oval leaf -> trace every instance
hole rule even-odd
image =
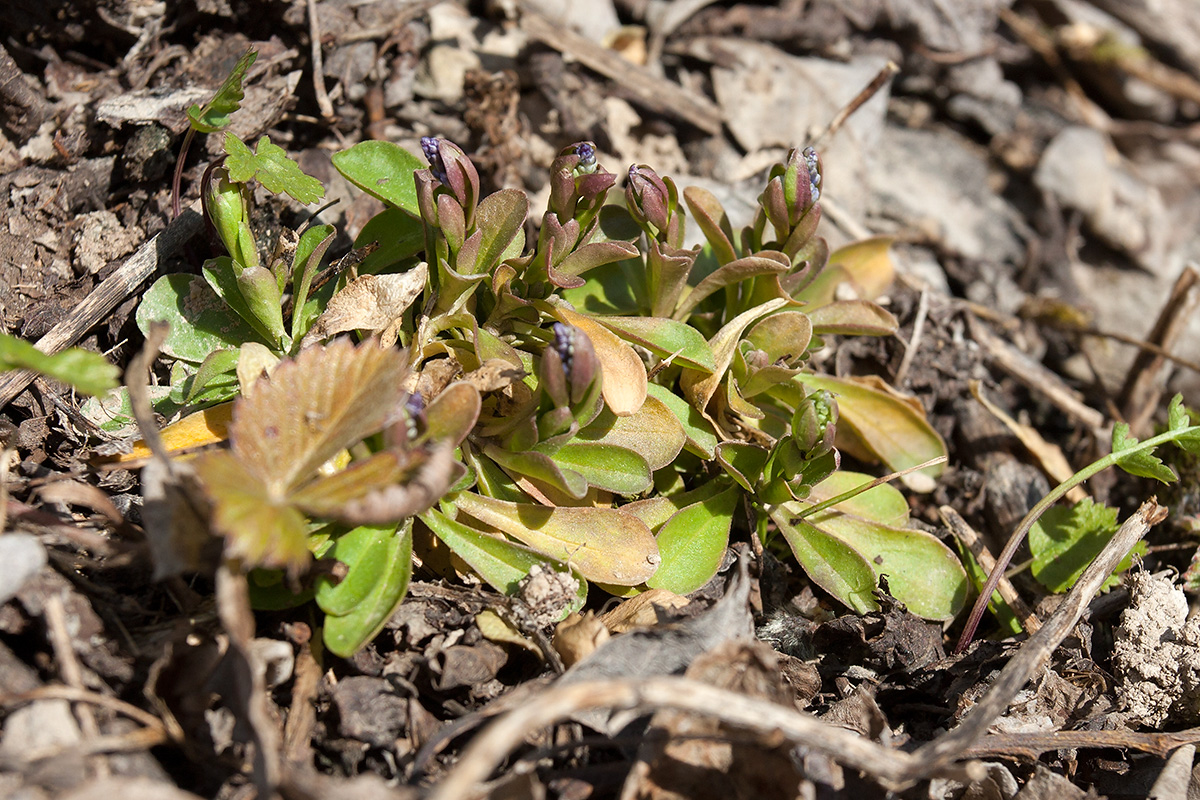
[[[898,323],[894,315],[872,302],[864,300],[848,300],[833,302],[809,311],[808,316],[811,320],[813,332],[819,335],[833,334],[848,335],[868,335],[881,336],[894,334],[898,328]]]
[[[592,318],[565,308],[557,308],[556,312],[564,323],[573,325],[583,331],[591,340],[602,370],[602,392],[605,402],[613,413],[619,416],[629,415],[641,408],[647,393],[647,375],[644,363],[627,343]]]
[[[782,507],[769,508],[769,515],[785,538],[801,566],[811,580],[849,608],[859,613],[878,610],[878,604],[872,596],[877,584],[877,576],[866,559],[841,540],[803,521],[792,524],[792,517]]]
[[[625,339],[636,342],[663,358],[669,358],[674,362],[705,372],[715,371],[715,362],[708,344],[701,333],[686,323],[659,317],[599,316],[596,320]]]
[[[505,502],[470,493],[454,496],[453,505],[473,517],[507,534],[538,551],[574,567],[589,580],[626,586],[643,583],[653,575],[661,560],[653,535],[641,521],[616,509],[580,507],[549,507]]]
[[[199,364],[213,351],[229,348],[236,348],[247,341],[265,341],[247,323],[231,312],[201,276],[183,274],[171,274],[158,279],[143,297],[136,313],[138,327],[145,335],[153,322],[164,321],[170,324],[170,331],[161,348],[163,354],[169,357]]]
[[[838,433],[838,447],[843,446],[843,426],[850,428],[857,441],[867,448],[869,456],[879,459],[891,470],[899,471],[946,454],[946,445],[921,412],[894,396],[864,382],[801,373],[795,378],[807,387],[829,390],[837,397],[839,414]],[[912,491],[931,492],[945,465],[938,464],[900,478]]]
[[[578,472],[592,486],[626,496],[636,495],[650,488],[652,484],[651,475],[646,459],[632,450],[604,443],[572,441],[559,448],[552,456],[553,460],[562,467]]]
[[[663,526],[656,538],[662,559],[661,567],[645,584],[652,588],[666,589],[680,595],[687,594],[705,585],[718,571],[728,544],[732,519],[742,496],[739,487],[732,487],[702,502],[689,505],[672,516]]]
[[[378,634],[404,599],[412,572],[412,529],[410,520],[401,531],[388,539],[382,578],[376,583],[375,587],[350,613],[340,616],[327,616],[322,638],[327,649],[339,657],[348,658]]]
[[[322,575],[317,578],[315,598],[319,607],[328,614],[342,616],[351,613],[357,605],[365,601],[384,576],[387,562],[388,541],[396,535],[396,525],[382,526],[359,526],[338,536],[329,554],[348,568],[346,575],[339,581],[334,581],[331,576]]]
[[[415,218],[420,216],[413,172],[425,168],[425,162],[394,143],[383,141],[370,140],[361,142],[332,156],[332,164],[345,178],[369,194],[390,205],[403,210]]]
[[[639,412],[626,417],[616,417],[607,408],[585,428],[579,431],[574,442],[594,442],[621,447],[636,453],[644,459],[652,472],[672,463],[684,446],[686,439],[682,426],[664,402],[653,395],[649,395]]]

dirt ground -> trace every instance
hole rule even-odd
[[[877,375],[917,398],[949,447],[950,467],[933,493],[909,497],[914,521],[948,540],[969,528],[996,554],[1029,507],[1065,475],[1107,453],[1114,420],[1151,435],[1175,392],[1200,408],[1200,5],[1191,0],[786,0],[503,0],[435,3],[422,0],[8,0],[0,40],[0,329],[54,349],[78,344],[125,366],[143,343],[133,313],[154,276],[197,269],[210,249],[200,225],[169,224],[171,179],[189,105],[210,96],[248,46],[260,51],[232,130],[246,141],[268,132],[340,201],[319,215],[341,231],[333,249],[343,253],[379,206],[335,173],[329,155],[366,138],[392,140],[416,153],[427,134],[457,141],[476,162],[486,188],[519,187],[544,206],[549,163],[566,144],[591,139],[613,173],[639,163],[720,196],[736,227],[747,222],[765,171],[795,147],[817,142],[824,164],[822,233],[833,246],[886,233],[899,276],[884,302],[902,323],[899,336],[833,348],[821,366],[832,374]],[[718,577],[680,609],[654,613],[594,670],[559,678],[534,644],[498,642],[476,619],[503,599],[417,571],[407,599],[374,643],[345,661],[310,646],[316,619],[307,607],[231,621],[213,575],[153,582],[144,537],[139,473],[92,468],[92,455],[111,439],[60,385],[0,375],[0,722],[0,797],[27,798],[472,797],[628,797],[1190,798],[1199,796],[1200,629],[1171,579],[1188,568],[1200,529],[1200,465],[1175,459],[1182,481],[1167,487],[1108,470],[1087,483],[1087,493],[1150,533],[1138,577],[1094,599],[1049,595],[1023,571],[1012,583],[1045,636],[1001,638],[990,615],[966,655],[951,654],[967,614],[943,627],[893,607],[862,617],[846,613],[791,566],[752,551],[743,530]],[[181,182],[186,206],[220,143],[215,136],[192,147]],[[830,123],[879,77],[875,92],[828,136]],[[278,201],[269,213],[292,225],[308,212]]]

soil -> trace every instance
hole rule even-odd
[[[1200,254],[1200,4],[1103,0],[782,0],[772,3],[639,0],[450,2],[414,0],[95,0],[7,3],[0,66],[0,330],[58,349],[72,344],[102,353],[124,368],[144,343],[132,315],[155,276],[197,270],[213,248],[199,224],[171,223],[171,177],[191,102],[204,102],[250,45],[260,51],[232,131],[249,142],[266,133],[326,184],[339,255],[379,206],[336,175],[329,155],[366,138],[393,140],[417,154],[421,135],[455,140],[477,163],[486,191],[515,186],[544,204],[550,160],[568,143],[590,139],[614,173],[635,162],[718,193],[733,215],[753,204],[767,167],[817,138],[825,166],[823,235],[835,246],[873,234],[890,234],[898,278],[883,301],[901,322],[899,335],[827,348],[821,367],[840,375],[876,375],[916,398],[949,447],[949,468],[932,493],[909,496],[915,523],[951,541],[947,506],[997,554],[1023,515],[1055,482],[1054,453],[1077,469],[1108,452],[1110,423],[1127,420],[1140,437],[1155,431],[1174,392],[1200,407],[1200,296],[1193,262]],[[93,455],[110,440],[60,384],[0,382],[0,554],[0,797],[180,797],[642,797],[1181,798],[1200,794],[1195,755],[1200,637],[1179,584],[1200,532],[1200,466],[1163,452],[1183,479],[1167,487],[1110,470],[1087,483],[1087,494],[1136,520],[1142,503],[1158,495],[1137,580],[1082,603],[1040,662],[1037,637],[1001,634],[990,614],[968,652],[952,654],[967,614],[945,625],[921,621],[896,604],[864,617],[848,613],[787,564],[736,539],[717,578],[678,609],[619,603],[639,625],[589,622],[563,650],[607,653],[563,677],[553,623],[506,642],[484,612],[507,609],[506,599],[418,570],[405,602],[373,644],[343,660],[312,644],[318,620],[309,608],[251,615],[223,572],[155,581],[145,543],[141,474],[94,468]],[[1013,589],[1043,625],[1069,604],[1020,572]],[[182,173],[183,206],[193,202],[220,136],[193,144]],[[264,198],[262,228],[301,222],[311,210]],[[963,735],[948,756],[911,765],[909,755],[956,730]],[[1001,705],[970,738],[964,718],[993,690]],[[821,133],[878,74],[877,90],[835,132]],[[158,233],[176,243],[136,270],[141,247]],[[516,725],[498,753],[483,734],[493,718]],[[975,389],[1017,422],[1009,427],[972,395]],[[80,304],[104,295],[102,314],[86,318]]]

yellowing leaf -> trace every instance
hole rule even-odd
[[[227,438],[229,425],[232,415],[233,403],[225,403],[193,413],[163,428],[159,434],[163,444],[169,454],[187,450],[223,441]],[[137,439],[129,453],[116,457],[116,463],[125,463],[144,460],[151,456],[151,452],[143,439]]]
[[[641,521],[616,509],[577,507],[549,507],[506,502],[465,492],[453,497],[453,505],[476,519],[501,531],[534,549],[576,568],[586,579],[629,587],[642,583],[653,575],[661,560],[654,537]]]
[[[894,279],[895,270],[890,253],[890,247],[895,239],[890,236],[876,236],[846,245],[831,253],[828,264],[841,267],[849,276],[858,289],[860,299],[872,300],[882,295],[890,286]]]
[[[946,454],[946,446],[940,435],[934,430],[918,407],[865,381],[818,376],[801,373],[795,378],[807,387],[829,390],[836,396],[839,411],[838,446],[842,447],[847,433],[854,437],[850,443],[866,449],[865,455],[879,459],[892,471],[900,471]],[[945,465],[939,464],[903,476],[901,480],[913,491],[931,492]]]
[[[608,329],[591,318],[565,308],[557,308],[557,312],[563,322],[573,325],[583,331],[590,339],[602,369],[602,392],[605,402],[611,411],[618,416],[626,416],[640,409],[647,395],[647,376],[645,365],[631,347]]]

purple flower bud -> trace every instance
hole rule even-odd
[[[406,424],[407,434],[410,441],[418,437],[424,430],[426,425],[425,412],[426,404],[422,394],[418,391],[415,391],[405,399],[404,408],[406,415]]]
[[[421,137],[420,142],[422,150],[430,165],[430,170],[433,176],[440,182],[444,184],[447,183],[447,176],[445,166],[440,153],[439,140],[435,137]]]
[[[581,142],[575,146],[575,154],[580,158],[575,171],[580,175],[593,173],[597,166],[595,148],[591,142]]]
[[[820,199],[820,192],[819,187],[821,182],[821,178],[819,156],[815,149],[810,146],[805,148],[802,154],[809,174],[811,199],[814,203]]]
[[[573,363],[574,349],[573,345],[575,328],[563,323],[555,323],[552,328],[554,336],[553,347],[560,357],[564,374],[569,377],[571,373]]]

